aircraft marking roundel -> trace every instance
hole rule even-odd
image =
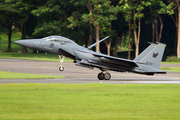
[[[50,43],[49,45],[52,49],[55,45],[54,43]]]

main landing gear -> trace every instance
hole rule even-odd
[[[58,55],[60,59],[60,62],[59,71],[62,71],[60,72],[64,71],[64,67],[62,67],[63,62],[65,58],[65,56],[62,56]]]
[[[97,77],[98,77],[99,80],[105,80],[103,79],[107,80],[110,80],[111,76],[110,73],[106,72],[105,73],[101,72],[102,73],[99,73]]]

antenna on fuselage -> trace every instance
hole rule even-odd
[[[95,43],[89,46],[88,49],[90,49],[95,46],[99,43],[103,41],[108,38],[110,37],[108,36]]]

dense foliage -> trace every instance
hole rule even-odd
[[[180,10],[179,1],[177,0],[0,0],[0,30],[8,35],[9,40],[8,51],[11,51],[11,35],[14,29],[20,31],[22,35],[22,39],[29,38],[38,38],[45,37],[51,35],[59,35],[64,36],[73,40],[79,44],[88,46],[94,42],[96,42],[106,36],[110,36],[110,38],[103,43],[96,47],[102,52],[116,56],[118,55],[118,51],[123,51],[124,48],[128,48],[130,57],[131,49],[135,50],[135,57],[148,45],[147,42],[161,42],[167,44],[166,53],[165,51],[166,56],[169,55],[177,55],[178,58],[180,58],[180,41],[179,20],[179,16],[178,10]]]

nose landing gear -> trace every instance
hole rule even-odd
[[[106,72],[105,73],[101,72],[102,73],[99,73],[97,77],[98,77],[99,80],[105,80],[103,79],[107,80],[110,80],[111,76],[110,73]]]
[[[64,71],[64,67],[61,67],[60,65],[59,70],[60,71],[62,71],[60,72]]]
[[[63,61],[64,63],[65,56],[62,56],[58,55],[60,59],[60,62],[59,71],[62,71],[60,72],[64,71],[64,67],[62,67]]]

